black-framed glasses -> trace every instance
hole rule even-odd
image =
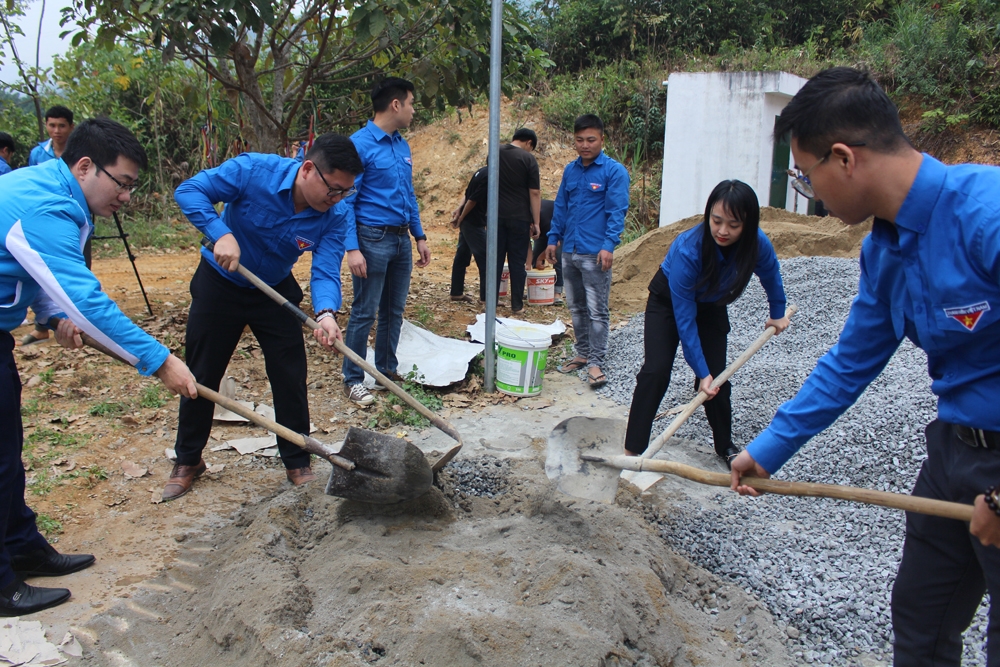
[[[815,192],[811,183],[809,176],[815,169],[832,155],[832,147],[815,163],[803,172],[798,169],[788,169],[786,173],[792,178],[791,184],[793,189],[806,198],[811,199],[815,197]],[[843,144],[850,147],[859,147],[867,145],[863,142],[857,143]]]
[[[95,162],[95,166],[112,180],[116,185],[116,192],[121,193],[127,192],[130,194],[134,193],[140,186],[139,182],[133,182],[129,184],[124,184],[119,181],[100,165]]]
[[[316,172],[328,189],[327,196],[328,199],[332,199],[338,197],[348,197],[356,193],[357,189],[353,186],[346,190],[339,188],[334,188],[327,182],[318,168],[316,168]]]

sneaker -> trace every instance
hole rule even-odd
[[[372,404],[375,400],[374,396],[366,389],[362,383],[358,383],[353,385],[345,385],[345,393],[349,400],[360,406],[366,407]]]

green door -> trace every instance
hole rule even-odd
[[[788,135],[780,137],[776,137],[773,149],[771,183],[769,197],[769,206],[784,209],[786,205],[788,178],[787,172],[790,156],[790,141]],[[775,124],[779,117],[775,116]]]

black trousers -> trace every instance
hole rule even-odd
[[[988,667],[1000,667],[1000,548],[983,546],[964,522],[908,512],[902,558],[892,592],[891,612],[895,637],[894,660],[895,667],[959,667],[963,646],[961,634],[970,625],[987,589],[991,597],[988,636]],[[971,447],[960,440],[950,424],[935,419],[925,430],[928,457],[924,462],[911,495],[969,504],[987,488],[1000,482],[1000,451]]]
[[[629,415],[625,444],[627,450],[636,454],[644,452],[648,447],[653,421],[669,385],[675,356],[680,339],[674,315],[668,281],[659,268],[650,284],[644,324],[644,363],[637,377]],[[726,307],[710,303],[698,303],[696,322],[702,349],[711,374],[716,377],[726,369],[727,336],[730,326]],[[712,428],[716,453],[722,454],[732,443],[731,383],[725,382],[715,397],[703,404],[709,424]]]
[[[530,221],[510,218],[499,218],[498,223],[497,250],[497,279],[498,289],[506,256],[509,272],[509,284],[508,293],[510,297],[512,310],[517,311],[523,308],[524,289],[527,275],[525,266],[531,241],[530,236]]]
[[[48,543],[36,528],[35,515],[25,502],[25,472],[22,460],[23,432],[20,408],[21,384],[13,355],[14,339],[7,331],[0,331],[0,539],[0,589],[12,584],[16,578],[11,565],[11,557],[44,548]]]
[[[293,315],[257,289],[238,286],[222,276],[203,259],[193,277],[190,286],[192,297],[186,332],[186,362],[198,382],[217,391],[245,327],[249,326],[261,347],[271,388],[276,422],[300,433],[308,433],[310,425],[306,385],[307,371],[305,349],[301,324]],[[178,431],[175,447],[178,465],[197,465],[212,428],[214,404],[205,398],[193,400],[181,397]],[[310,454],[279,436],[277,440],[280,454],[287,469],[309,466]],[[298,305],[304,297],[301,288],[291,274],[272,287],[292,303]]]
[[[485,276],[486,264],[486,249],[487,243],[485,227],[476,226],[464,220],[459,229],[459,237],[458,244],[453,261],[451,279],[451,296],[460,296],[464,294],[466,270],[474,257],[479,275],[479,298],[484,301],[486,284]]]

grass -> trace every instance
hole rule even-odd
[[[368,428],[386,428],[395,424],[401,424],[415,428],[424,428],[430,425],[430,421],[394,395],[390,394],[386,400],[382,402],[380,411],[372,415],[368,423]],[[426,407],[433,411],[438,411],[443,407],[443,403],[438,394],[426,388],[417,382],[415,371],[410,371],[400,385],[404,390]]]
[[[44,495],[52,491],[58,483],[69,476],[78,477],[88,473],[73,471],[63,474],[55,474],[47,467],[49,462],[81,447],[86,443],[90,436],[69,434],[51,428],[41,428],[26,436],[22,455],[26,468],[33,471],[27,485],[28,491],[34,495]],[[105,472],[101,479],[108,478]]]
[[[426,306],[422,304],[418,304],[415,309],[415,317],[425,329],[433,319],[433,312]]]
[[[446,139],[449,145],[453,145],[461,140],[461,134],[457,132],[452,130],[446,135]]]
[[[41,402],[38,398],[33,398],[24,401],[21,406],[21,411],[22,417],[31,417],[37,415],[42,412],[50,410],[51,406],[47,403]]]
[[[124,403],[116,402],[103,401],[89,408],[88,412],[91,416],[112,417],[116,417],[122,415],[127,411],[127,407]]]
[[[132,203],[119,214],[123,229],[128,236],[128,242],[132,248],[172,248],[177,249],[198,246],[202,234],[187,221],[171,198],[163,198],[156,193],[134,198]],[[124,242],[117,238],[108,238],[94,241],[94,253],[97,258],[125,256]],[[95,236],[104,237],[118,237],[119,232],[113,218],[100,218],[95,218]]]
[[[143,389],[139,399],[139,407],[156,409],[166,405],[167,401],[164,395],[160,385],[151,385]]]
[[[37,513],[35,521],[38,529],[47,536],[59,534],[63,532],[63,525],[57,520],[44,513]]]
[[[43,371],[38,375],[42,383],[47,385],[52,383],[54,378],[54,372],[55,372],[53,368],[50,368]]]

